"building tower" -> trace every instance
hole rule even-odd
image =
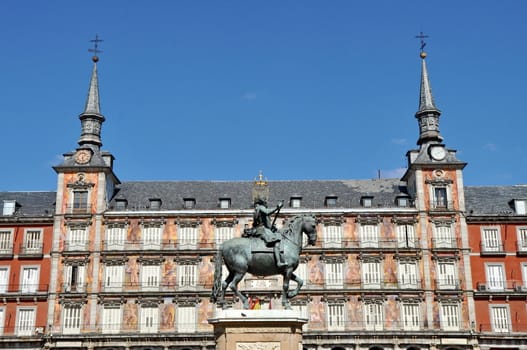
[[[431,272],[425,275],[425,299],[427,318],[431,320],[435,310],[439,310],[439,317],[445,331],[468,331],[473,327],[474,317],[474,308],[472,292],[468,291],[472,285],[470,269],[467,228],[464,216],[465,207],[463,177],[462,170],[467,164],[457,159],[455,150],[446,148],[439,130],[439,118],[441,114],[434,101],[426,63],[427,54],[422,50],[420,54],[422,68],[418,110],[415,115],[419,126],[418,149],[407,152],[408,168],[402,179],[407,183],[409,195],[413,198],[418,214],[418,225],[422,234],[421,239],[424,269]]]
[[[81,122],[81,133],[76,151],[65,153],[63,163],[53,167],[58,176],[53,238],[51,278],[48,315],[48,331],[56,346],[60,347],[61,337],[79,332],[81,325],[85,330],[96,325],[97,296],[89,292],[99,284],[98,274],[92,272],[97,271],[100,261],[100,249],[103,215],[113,194],[114,188],[119,182],[113,171],[114,158],[111,153],[101,150],[101,127],[105,119],[100,110],[98,78],[97,70],[98,56],[97,43],[102,41],[96,38],[93,58],[93,68],[85,107],[79,118]]]

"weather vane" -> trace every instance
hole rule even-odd
[[[98,58],[97,54],[102,52],[102,51],[98,49],[98,44],[101,42],[103,42],[103,40],[99,39],[98,34],[96,34],[95,39],[90,40],[90,42],[94,43],[94,48],[92,49],[88,49],[89,52],[93,52],[94,54],[93,58],[92,58],[94,62],[98,62]]]
[[[426,45],[426,41],[425,43],[424,39],[429,37],[430,36],[426,35],[422,32],[420,32],[420,34],[414,37],[421,39],[420,40],[421,45],[420,48],[421,52],[424,52],[424,48]]]

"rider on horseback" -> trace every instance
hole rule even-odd
[[[255,202],[255,210],[253,216],[253,227],[251,231],[251,235],[263,239],[267,246],[272,246],[276,262],[276,266],[280,268],[288,265],[284,260],[280,251],[281,236],[277,231],[276,227],[271,223],[270,216],[281,209],[284,203],[280,202],[275,209],[268,209],[266,201],[259,197]]]

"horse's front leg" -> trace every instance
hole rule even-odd
[[[292,308],[289,302],[288,297],[288,293],[290,280],[293,272],[292,268],[287,268],[284,274],[283,275],[283,283],[282,304],[284,308],[284,309],[291,310]]]
[[[239,291],[237,287],[238,283],[240,282],[243,277],[245,273],[239,274],[241,273],[236,273],[232,281],[229,285],[231,289],[241,300],[243,304],[243,308],[245,309],[249,309],[249,303],[248,298]]]
[[[291,276],[291,280],[295,281],[297,284],[297,288],[296,286],[295,290],[288,292],[288,298],[290,299],[296,296],[299,292],[304,283],[304,281],[299,277],[296,274],[292,273]]]

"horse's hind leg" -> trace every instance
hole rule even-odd
[[[233,278],[229,285],[229,286],[235,294],[236,295],[240,298],[243,304],[243,309],[248,309],[249,307],[248,298],[239,291],[237,287],[238,283],[240,282],[243,277],[245,273],[236,273]]]

